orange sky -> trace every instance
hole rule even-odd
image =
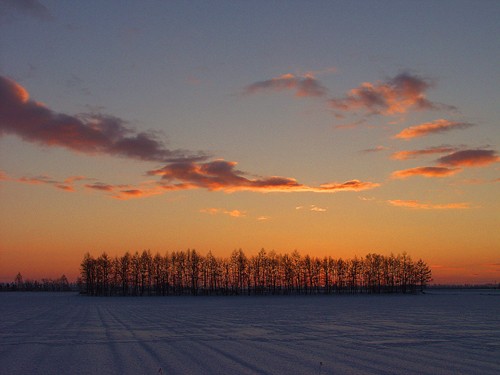
[[[0,13],[0,204],[0,282],[11,282],[19,271],[26,278],[56,278],[64,273],[74,281],[84,253],[119,255],[149,249],[154,253],[192,248],[224,257],[240,247],[250,256],[263,248],[283,253],[297,249],[304,254],[349,258],[375,252],[386,255],[405,252],[430,264],[436,283],[491,283],[500,281],[499,119],[498,27],[498,4],[457,2],[382,4],[316,3],[274,4],[221,2],[210,6],[178,2],[122,5],[114,1],[91,5],[38,1],[19,7],[7,2]]]

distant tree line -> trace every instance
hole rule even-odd
[[[74,285],[70,284],[66,276],[64,275],[57,279],[43,278],[39,281],[29,279],[23,280],[21,273],[18,273],[12,283],[0,283],[0,291],[44,291],[57,292],[70,291],[75,289]]]
[[[262,249],[258,254],[249,257],[241,250],[235,250],[228,258],[216,257],[210,251],[206,256],[200,255],[196,250],[174,251],[161,256],[158,252],[154,255],[149,251],[126,253],[122,256],[110,257],[105,252],[96,258],[86,253],[81,264],[80,292],[93,296],[108,296],[112,295],[131,296],[205,295],[283,295],[373,293],[414,293],[423,289],[431,279],[431,270],[423,260],[414,261],[406,253],[387,256],[372,253],[360,258],[347,259],[327,257],[320,258],[307,255],[303,256],[297,251],[287,254],[280,254]]]

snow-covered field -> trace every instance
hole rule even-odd
[[[252,297],[192,297],[94,298],[62,293],[0,293],[0,374],[281,374],[500,374],[500,295],[498,291],[430,292],[424,295]]]

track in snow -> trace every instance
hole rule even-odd
[[[485,294],[475,293],[375,296],[217,297],[192,297],[94,298],[62,293],[0,293],[0,374],[261,374],[500,374],[500,293],[494,291]]]

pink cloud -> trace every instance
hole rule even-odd
[[[476,149],[474,150],[465,150],[457,151],[448,155],[441,157],[436,161],[441,165],[446,166],[465,167],[469,167],[484,166],[500,161],[500,159],[496,151],[492,150]]]
[[[109,192],[114,190],[115,188],[114,186],[107,184],[96,182],[97,183],[90,184],[86,184],[85,187],[89,189],[101,191]]]
[[[85,180],[86,178],[82,176],[75,176],[67,178],[63,181],[59,181],[52,178],[44,175],[33,177],[7,178],[11,181],[25,184],[34,185],[47,185],[52,186],[58,189],[69,192],[75,192],[74,182],[76,181]]]
[[[421,110],[436,109],[444,107],[443,105],[429,101],[426,97],[426,92],[432,85],[430,82],[418,76],[407,73],[402,73],[386,81],[373,83],[365,82],[358,87],[350,90],[345,97],[337,99],[331,99],[330,103],[333,108],[337,110],[350,112],[361,110],[371,114],[393,115],[407,113],[410,109]]]
[[[202,154],[195,155],[187,151],[167,149],[162,141],[155,136],[144,132],[136,133],[131,129],[127,127],[125,121],[113,116],[89,114],[77,116],[54,112],[43,104],[30,100],[28,92],[19,84],[5,77],[0,76],[0,128],[0,134],[14,134],[26,141],[49,146],[63,147],[73,151],[89,154],[105,154],[125,157],[142,160],[166,162],[188,159],[193,160],[202,160],[207,158]]]
[[[301,184],[292,178],[275,176],[251,179],[246,177],[244,172],[235,169],[237,163],[225,161],[221,159],[203,163],[187,162],[171,163],[160,169],[149,171],[148,175],[161,177],[162,181],[166,182],[166,188],[173,186],[175,183],[190,187],[205,188],[210,190],[230,192],[241,191],[268,192],[320,192],[357,191],[371,189],[379,186],[379,183],[368,182],[364,182],[357,180],[348,181],[343,183],[331,183],[323,184],[318,187],[313,187]]]
[[[125,188],[120,190],[115,194],[111,197],[120,200],[126,200],[140,198],[144,198],[157,195],[164,193],[164,189],[160,186],[144,187],[135,187]]]
[[[411,159],[421,156],[435,154],[450,153],[458,150],[458,147],[446,146],[439,146],[437,147],[432,147],[424,149],[418,150],[408,150],[395,152],[391,156],[392,159],[400,160],[404,160]]]
[[[426,135],[445,132],[456,129],[464,129],[469,127],[474,126],[474,124],[463,122],[456,122],[444,119],[439,119],[434,121],[420,124],[405,129],[393,137],[395,138],[404,139],[406,140],[418,137],[426,136]]]
[[[453,175],[461,171],[460,168],[433,167],[415,167],[417,168],[412,168],[393,172],[391,176],[392,178],[403,179],[414,176],[422,176],[430,178],[437,177],[445,177]]]
[[[312,74],[308,74],[302,77],[291,74],[285,74],[275,78],[271,78],[271,79],[254,83],[245,87],[244,92],[246,94],[254,94],[259,92],[274,91],[294,91],[296,97],[321,97],[326,95],[326,88],[322,86],[320,82],[315,79]]]
[[[444,210],[463,209],[467,209],[471,208],[470,203],[457,203],[437,204],[423,203],[416,200],[389,200],[388,203],[393,206],[400,207],[415,209],[432,210]]]

